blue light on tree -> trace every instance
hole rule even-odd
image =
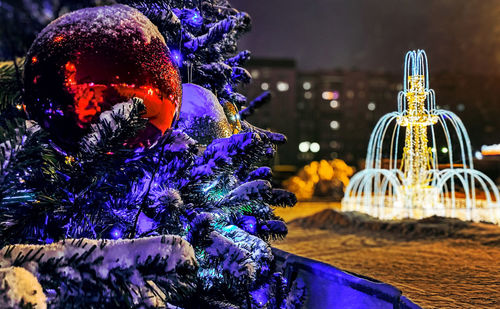
[[[111,231],[111,237],[114,239],[121,239],[122,237],[122,232],[121,230],[117,228],[113,228]]]
[[[176,63],[178,67],[182,67],[183,59],[181,52],[179,50],[171,49],[171,54],[175,63]]]

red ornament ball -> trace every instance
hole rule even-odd
[[[126,101],[133,97],[143,98],[146,109],[144,116],[149,119],[145,129],[130,138],[130,145],[148,146],[156,141],[172,124],[181,104],[182,88],[178,70],[174,64],[164,38],[150,20],[136,9],[123,5],[113,5],[101,7],[83,9],[69,13],[53,21],[40,33],[29,50],[25,66],[25,103],[28,114],[49,132],[57,143],[70,149],[75,149],[81,137],[89,132],[91,125],[97,122],[100,113],[111,109],[113,105]]]

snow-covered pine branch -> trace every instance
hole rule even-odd
[[[179,236],[170,235],[129,240],[112,240],[70,239],[47,245],[9,245],[0,250],[0,270],[13,266],[23,267],[36,277],[48,296],[48,302],[57,307],[63,307],[71,304],[77,307],[90,307],[107,303],[111,304],[156,306],[185,301],[191,296],[195,289],[194,280],[196,276],[197,264],[192,246]],[[14,280],[7,283],[11,290],[23,281]],[[8,291],[1,290],[0,299],[11,296]]]

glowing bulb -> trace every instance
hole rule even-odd
[[[113,239],[120,239],[122,237],[122,233],[120,229],[115,228],[111,230],[111,235]]]
[[[302,84],[304,85],[302,85],[304,90],[310,90],[312,86],[313,85],[309,82],[307,81]]]
[[[265,82],[264,82],[262,83],[261,84],[261,89],[265,91],[269,89],[269,84]]]
[[[483,155],[480,151],[476,151],[475,154],[475,158],[479,160],[482,160],[483,159]]]
[[[442,147],[441,150],[442,153],[448,153],[448,148],[446,147]]]
[[[367,107],[368,107],[368,110],[373,111],[376,109],[376,104],[374,102],[370,102]]]
[[[178,67],[181,67],[183,62],[182,55],[179,50],[171,50],[171,54],[175,63],[176,63]]]

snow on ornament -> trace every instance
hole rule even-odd
[[[79,10],[62,16],[51,23],[40,33],[29,50],[25,67],[25,102],[28,114],[50,133],[59,144],[71,149],[76,147],[78,140],[88,132],[92,124],[98,120],[100,113],[111,109],[114,105],[128,100],[133,97],[141,98],[146,108],[144,117],[149,119],[145,129],[132,138],[142,146],[150,145],[171,126],[180,107],[182,94],[181,83],[178,70],[174,64],[164,38],[150,20],[136,9],[123,5],[113,5]]]
[[[183,85],[182,106],[180,110],[180,115],[178,123],[179,128],[192,138],[204,145],[211,143],[213,139],[231,137],[233,130],[226,116],[223,108],[214,94],[209,90],[194,84],[187,83]]]

